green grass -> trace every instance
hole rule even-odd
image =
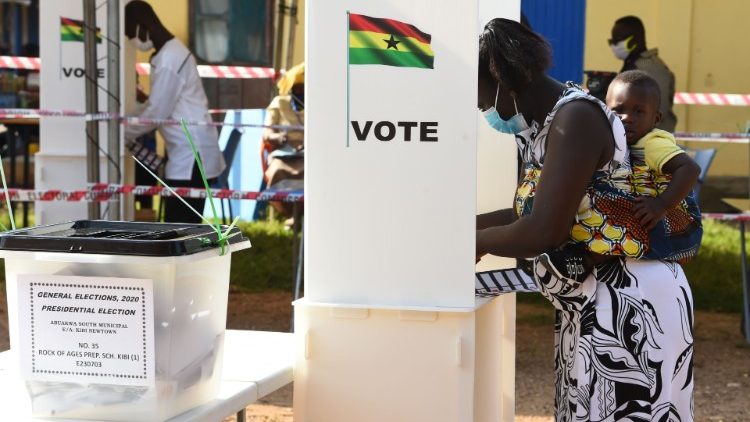
[[[742,293],[740,258],[739,230],[731,225],[713,221],[705,221],[703,242],[698,257],[684,267],[693,292],[696,309],[730,312],[741,312],[743,291]],[[292,234],[281,222],[273,220],[238,224],[240,228],[253,245],[250,249],[233,254],[230,280],[233,287],[245,291],[256,292],[274,290],[292,291]],[[518,301],[526,303],[548,303],[539,294],[521,294]],[[0,259],[0,274],[4,274],[3,261]],[[748,247],[750,252],[750,241]]]
[[[252,291],[283,290],[292,292],[292,233],[284,227],[282,222],[273,220],[237,224],[253,246],[248,250],[233,254],[230,282],[233,286],[246,291]]]
[[[716,221],[708,220],[704,222],[704,235],[698,256],[691,262],[683,267],[692,289],[696,308],[701,309],[729,312],[741,312],[743,299],[740,251],[740,233],[737,227]],[[750,249],[750,243],[746,239],[746,247]],[[746,232],[750,236],[750,229]]]

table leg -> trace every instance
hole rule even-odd
[[[22,130],[24,131],[23,136],[23,188],[28,189],[30,186],[29,176],[30,166],[29,160],[30,156],[29,151],[31,135],[31,131],[29,127],[24,127]],[[23,227],[29,227],[28,221],[29,205],[28,200],[22,203],[23,215]]]
[[[303,233],[299,235],[299,243],[297,265],[295,271],[294,298],[296,300],[300,298],[300,293],[302,285],[303,278],[304,260],[304,235]]]
[[[13,188],[17,187],[16,180],[16,167],[17,163],[16,156],[16,145],[20,134],[18,134],[18,128],[14,126],[9,126],[8,129],[9,136],[8,141],[8,152],[10,160],[10,173],[8,182],[9,184],[8,188]],[[15,203],[11,202],[10,208],[8,211],[10,219],[15,217]]]
[[[292,278],[292,287],[294,290],[294,300],[296,300],[299,292],[298,287],[298,274],[300,270],[301,262],[301,248],[299,243],[300,219],[299,202],[293,202],[293,223],[292,230],[293,234],[292,245],[293,263],[292,267],[293,271]],[[294,332],[294,312],[293,310],[290,325],[290,332]]]
[[[237,422],[246,422],[246,410],[244,407],[243,409],[237,412],[236,416]]]
[[[750,277],[748,277],[747,260],[745,242],[745,221],[740,221],[741,251],[741,265],[743,289],[743,311],[742,328],[746,340],[750,345]]]

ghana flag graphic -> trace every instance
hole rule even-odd
[[[434,54],[430,46],[431,36],[412,25],[392,19],[371,17],[359,14],[349,13],[349,64],[373,64],[404,67],[433,68]]]
[[[60,31],[61,41],[71,41],[84,42],[84,22],[79,20],[69,19],[71,18],[60,17]],[[102,37],[100,28],[97,28],[96,37],[97,43],[101,43]]]

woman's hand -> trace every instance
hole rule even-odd
[[[487,255],[487,251],[483,250],[481,245],[480,244],[479,240],[482,235],[483,229],[479,230],[476,230],[476,238],[475,259],[475,263],[478,263],[483,257],[483,256]]]

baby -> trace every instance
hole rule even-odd
[[[655,128],[661,120],[659,88],[655,80],[642,71],[634,70],[621,73],[610,84],[606,99],[607,106],[620,117],[624,126],[627,143],[629,147],[636,193],[644,196],[637,196],[632,210],[638,222],[648,230],[654,228],[668,210],[676,206],[689,195],[698,179],[700,168],[676,143],[674,137],[671,133]],[[588,252],[579,246],[569,245],[561,249],[540,255],[539,261],[547,271],[560,278],[583,281],[596,265],[612,257]],[[638,182],[642,180],[652,180],[651,185]]]

